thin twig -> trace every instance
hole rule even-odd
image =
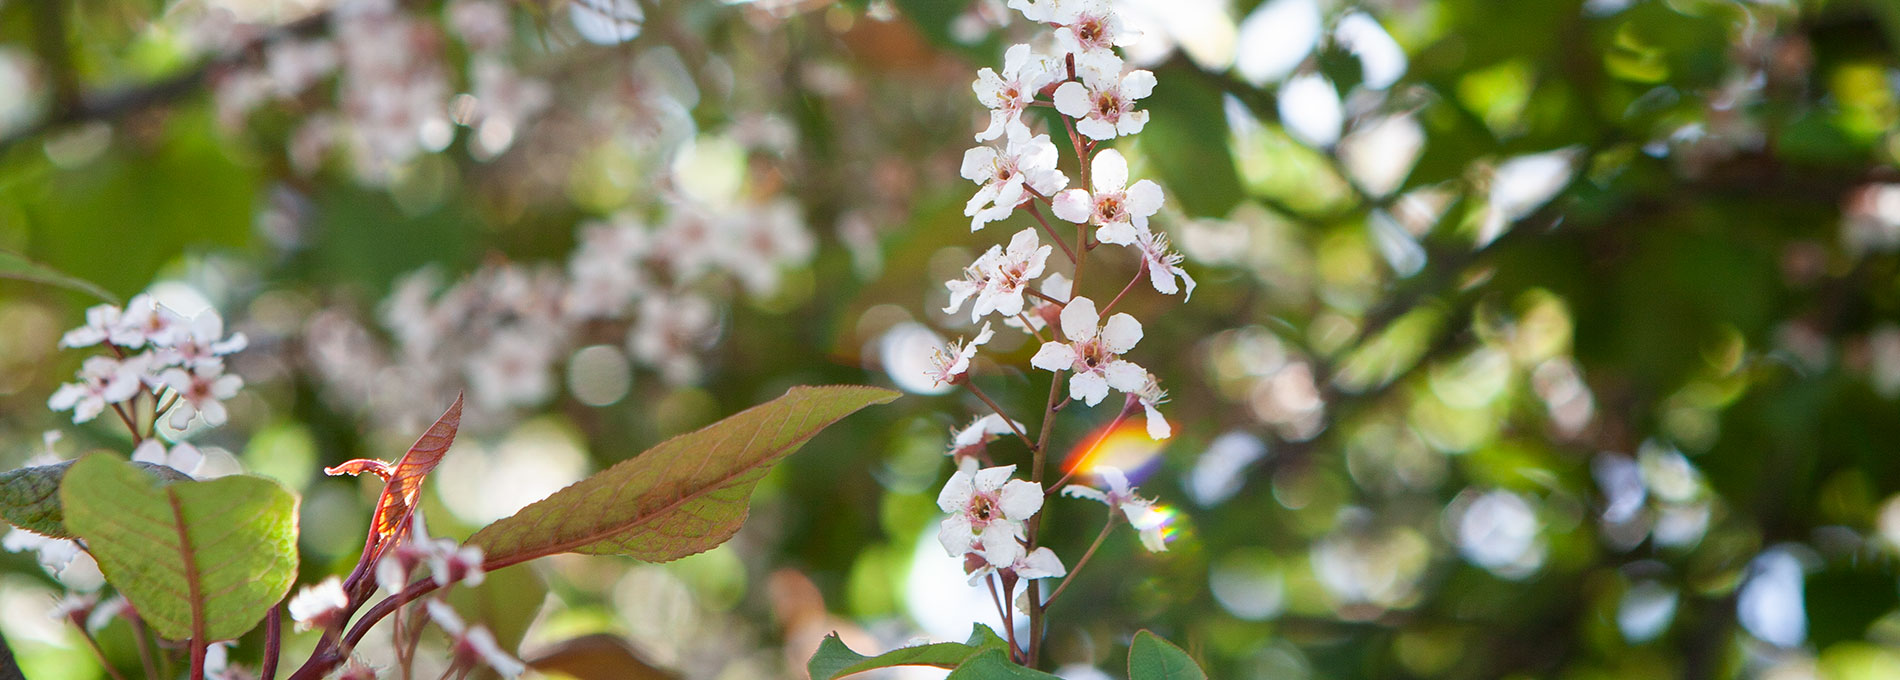
[[[1029,447],[1032,451],[1036,449],[1036,443],[1031,441],[1026,435],[1015,420],[1010,417],[1005,411],[970,380],[966,378],[962,383],[969,391],[986,404],[1000,417],[1004,420],[1010,429],[1025,446]]]
[[[266,617],[265,652],[260,672],[262,680],[275,680],[281,654],[282,638],[282,624],[283,606],[281,603],[272,607]]]
[[[1038,342],[1044,343],[1048,342],[1039,329],[1035,327],[1025,313],[1018,312],[1017,319],[1023,324],[1023,328],[1034,335]]]
[[[1098,313],[1099,316],[1106,316],[1126,294],[1132,290],[1148,271],[1147,258],[1143,258],[1141,266],[1137,270],[1127,285],[1105,306]]]
[[[1040,212],[1032,201],[1026,204],[1026,211],[1034,217],[1046,233],[1061,249],[1072,263],[1078,261],[1078,253],[1069,246],[1058,234]]]
[[[1102,530],[1085,553],[1059,584],[1042,606],[1046,607],[1052,605],[1067,588],[1076,576],[1088,563],[1108,536],[1113,527],[1117,524],[1116,508],[1110,507],[1108,519]]]

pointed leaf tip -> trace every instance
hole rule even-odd
[[[900,395],[894,391],[864,386],[794,387],[781,397],[746,410],[697,431],[681,435],[566,488],[478,531],[468,542],[485,550],[491,569],[561,552],[629,555],[646,561],[663,562],[710,549],[728,540],[744,522],[752,489],[770,468],[828,426],[869,405],[887,403]]]
[[[1207,680],[1207,675],[1186,651],[1149,631],[1143,630],[1137,633],[1131,645],[1129,657],[1129,680]]]

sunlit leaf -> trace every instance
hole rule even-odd
[[[993,649],[1004,650],[1007,644],[986,626],[979,624],[974,627],[968,643],[937,643],[900,648],[871,658],[854,652],[840,640],[836,633],[826,636],[806,667],[812,680],[828,680],[882,668],[897,666],[932,666],[942,668],[955,668],[976,655]]]
[[[65,461],[56,464],[16,469],[0,475],[0,517],[17,527],[54,538],[74,538],[64,525],[59,495],[59,484],[74,462]],[[164,482],[186,481],[192,478],[170,467],[140,462],[132,463]]]
[[[374,555],[386,549],[408,527],[423,480],[441,460],[453,442],[459,427],[464,398],[460,394],[443,414],[410,448],[401,460],[393,466],[372,460],[353,460],[324,470],[330,475],[347,474],[353,475],[370,472],[384,478],[385,486],[378,501],[365,547],[365,555]],[[368,563],[376,561],[372,556]]]
[[[861,386],[796,387],[782,397],[747,410],[705,428],[669,440],[641,454],[568,487],[477,532],[467,543],[483,548],[493,569],[556,553],[621,554],[655,562],[671,560],[715,547],[734,535],[745,519],[752,489],[773,465],[826,427],[867,406],[895,400],[897,392]]]
[[[972,657],[947,676],[945,680],[1055,680],[1056,676],[1020,666],[1010,661],[1007,652],[1001,649],[990,649]]]
[[[238,474],[213,480],[163,484],[136,466],[108,455],[94,454],[75,462],[59,488],[67,526],[85,541],[108,581],[126,597],[152,629],[166,638],[214,641],[236,638],[251,629],[288,591],[297,573],[297,498],[273,480]]]
[[[1131,646],[1129,657],[1129,680],[1206,680],[1208,676],[1185,651],[1151,632],[1144,630],[1137,633]]]

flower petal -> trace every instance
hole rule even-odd
[[[940,523],[939,537],[940,543],[951,557],[959,557],[971,551],[975,540],[968,517],[960,513],[950,515]]]
[[[1024,521],[1036,514],[1042,507],[1044,495],[1040,484],[1021,480],[1010,480],[1002,489],[999,499],[999,505],[1004,517],[1009,520]]]
[[[1099,319],[1095,303],[1087,297],[1075,297],[1065,305],[1060,315],[1061,328],[1065,336],[1075,342],[1086,342],[1097,335]],[[1139,327],[1137,323],[1137,339],[1139,339]]]
[[[1056,194],[1052,200],[1052,210],[1058,218],[1073,223],[1079,224],[1087,222],[1093,214],[1094,204],[1092,197],[1085,189],[1069,189]]]
[[[1027,579],[1036,579],[1065,576],[1066,569],[1054,552],[1046,547],[1040,547],[1018,561],[1014,570],[1019,577]]]
[[[1136,100],[1144,98],[1151,94],[1156,83],[1156,79],[1152,72],[1145,70],[1134,70],[1122,76],[1119,90],[1126,100]]]
[[[1139,321],[1125,313],[1117,313],[1110,318],[1102,330],[1103,341],[1109,351],[1116,354],[1121,354],[1133,348],[1143,338],[1143,329]]]
[[[1105,378],[1098,374],[1092,373],[1079,373],[1073,376],[1070,383],[1070,398],[1085,402],[1088,406],[1092,407],[1098,404],[1105,398],[1109,391],[1109,386]]]
[[[1117,390],[1130,394],[1135,394],[1139,392],[1146,386],[1148,377],[1147,371],[1141,367],[1131,362],[1123,360],[1116,360],[1106,365],[1104,372],[1108,384]]]
[[[1072,118],[1081,118],[1090,112],[1091,107],[1088,101],[1088,92],[1086,87],[1079,82],[1069,81],[1058,87],[1053,96],[1055,106],[1059,112]]]
[[[1068,344],[1057,342],[1046,342],[1032,358],[1030,362],[1033,367],[1054,372],[1067,370],[1074,365],[1075,358],[1073,349]]]
[[[1097,193],[1103,193],[1123,190],[1126,185],[1128,173],[1128,165],[1121,153],[1115,149],[1106,149],[1097,154],[1091,164],[1091,185]]]
[[[1127,189],[1125,207],[1132,214],[1145,217],[1154,215],[1161,208],[1164,201],[1164,196],[1160,187],[1154,181],[1144,179],[1138,181],[1132,186]]]
[[[997,152],[995,148],[988,146],[978,146],[967,150],[963,159],[960,173],[962,177],[981,184],[989,181],[993,176],[993,170]]]
[[[1010,481],[1010,477],[1016,468],[1014,464],[983,469],[976,473],[974,480],[974,491],[981,494],[992,493],[1004,487],[1006,482]]]
[[[937,503],[942,511],[950,513],[960,513],[974,492],[973,477],[970,473],[960,471],[953,474],[941,491]]]
[[[1151,439],[1158,440],[1168,439],[1171,435],[1171,425],[1152,403],[1143,402],[1142,405],[1145,411],[1146,419],[1146,429]]]

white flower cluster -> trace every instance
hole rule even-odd
[[[946,286],[949,298],[946,314],[958,314],[968,304],[972,323],[982,323],[975,337],[935,351],[928,374],[939,384],[966,384],[979,347],[993,339],[989,315],[1043,343],[1029,364],[1057,375],[1070,372],[1068,398],[1093,407],[1114,391],[1123,392],[1122,417],[1141,412],[1153,439],[1169,438],[1172,429],[1157,407],[1167,399],[1157,377],[1124,356],[1144,337],[1141,322],[1126,312],[1109,313],[1143,277],[1158,293],[1191,295],[1194,284],[1166,237],[1149,223],[1165,201],[1160,186],[1147,179],[1130,182],[1127,158],[1102,144],[1143,130],[1150,116],[1135,105],[1152,92],[1156,80],[1150,71],[1128,68],[1116,51],[1139,36],[1127,29],[1108,0],[1010,0],[1009,5],[1031,20],[1054,28],[1046,50],[1022,43],[1007,49],[1001,71],[983,67],[972,89],[989,111],[988,123],[964,157],[960,174],[980,187],[965,207],[972,231],[1011,217],[1020,209],[1034,217],[1054,244],[1045,244],[1035,225],[1016,232],[1006,245],[993,245]],[[986,443],[1009,433],[1028,440],[1023,428],[998,410],[955,432],[950,452],[960,466],[937,499],[946,514],[938,536],[949,555],[963,558],[974,581],[999,573],[1005,581],[1063,576],[1067,571],[1054,553],[1029,541],[1026,524],[1040,511],[1045,494],[1040,483],[1014,479],[1015,465],[987,467]],[[1082,259],[1100,244],[1127,246],[1135,255],[1136,277],[1105,307],[1078,293]],[[1122,512],[1141,531],[1144,545],[1155,551],[1166,549],[1151,501],[1139,499],[1118,471],[1092,471],[1110,487],[1106,492],[1071,486],[1069,494],[1102,501]],[[1059,113],[1084,187],[1073,188],[1061,168],[1063,153],[1047,134],[1033,132],[1027,112],[1041,106]],[[1038,202],[1058,219],[1077,225],[1075,243],[1067,243],[1039,209]],[[1058,248],[1075,266],[1073,278],[1049,271],[1049,259]],[[970,386],[993,410],[1001,408]]]
[[[65,333],[59,346],[79,349],[103,344],[112,354],[86,358],[74,382],[61,385],[47,401],[53,411],[72,411],[74,423],[85,423],[112,407],[130,418],[133,400],[141,395],[151,395],[157,417],[169,414],[169,425],[183,430],[196,415],[211,427],[222,425],[228,417],[223,401],[233,398],[244,384],[240,376],[226,373],[223,357],[244,349],[248,341],[241,332],[225,336],[222,317],[214,310],[206,310],[189,320],[156,302],[149,294],[135,296],[124,308],[108,304],[87,309],[85,325]]]
[[[556,367],[586,338],[597,337],[602,328],[625,323],[624,352],[635,362],[655,369],[669,384],[689,384],[701,378],[701,357],[719,336],[723,310],[710,291],[727,278],[754,296],[767,297],[781,289],[781,271],[809,262],[816,246],[795,205],[787,199],[715,210],[697,203],[678,202],[656,228],[628,215],[582,225],[577,244],[564,269],[506,263],[490,265],[445,288],[435,270],[425,269],[403,278],[380,307],[380,319],[395,341],[394,351],[384,352],[369,333],[341,314],[322,314],[308,326],[307,356],[344,401],[359,403],[393,371],[404,376],[404,390],[451,394],[467,386],[472,406],[493,413],[543,404],[557,392]]]
[[[313,173],[333,147],[348,150],[359,180],[377,185],[395,179],[397,170],[419,154],[446,149],[458,123],[473,130],[469,148],[478,158],[489,159],[509,149],[523,127],[553,104],[553,90],[545,81],[521,74],[507,59],[512,29],[509,6],[496,0],[456,0],[447,4],[443,24],[467,47],[470,91],[454,98],[449,68],[444,62],[444,33],[432,23],[414,17],[393,0],[344,0],[330,9],[330,38],[273,39],[263,42],[262,59],[220,72],[213,83],[220,123],[238,129],[254,109],[273,99],[306,110],[313,88],[334,75],[336,82],[334,108],[321,108],[307,115],[291,136],[289,159],[300,173]]]

